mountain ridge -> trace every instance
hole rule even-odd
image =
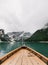
[[[26,41],[48,41],[48,26],[47,28],[43,28],[36,31],[30,38],[26,39]]]

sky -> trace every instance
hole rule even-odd
[[[0,28],[4,29],[7,34],[7,32],[18,31],[22,31],[34,33],[36,30],[43,28],[46,23],[48,23],[48,0],[0,0]]]

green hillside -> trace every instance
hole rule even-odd
[[[46,29],[42,29],[38,30],[28,39],[25,41],[48,41],[48,28],[44,28]]]

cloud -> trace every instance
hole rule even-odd
[[[37,0],[0,0],[0,28],[4,28],[6,31],[6,32],[11,31],[24,31],[22,30],[27,31],[32,32],[32,33],[39,29],[43,27],[46,22],[48,22],[47,19],[48,21],[48,0],[39,0],[41,1]]]

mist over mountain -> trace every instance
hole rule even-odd
[[[37,30],[31,37],[26,40],[27,41],[48,41],[48,25],[47,23],[44,27],[44,28]]]
[[[10,32],[6,34],[10,37],[11,42],[12,41],[19,41],[23,39],[21,38],[25,39],[29,38],[31,35],[31,33],[30,32],[26,32],[22,31],[20,32]]]

